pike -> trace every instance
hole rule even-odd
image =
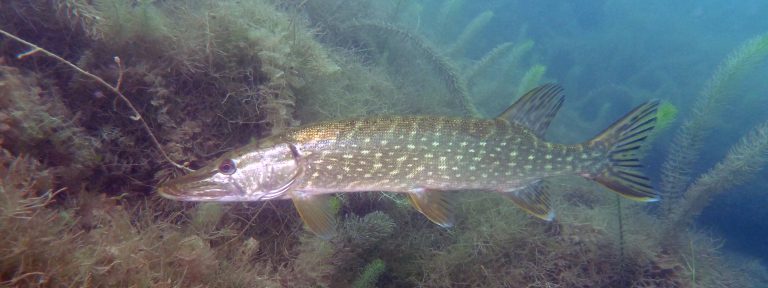
[[[659,200],[648,179],[641,171],[642,145],[655,127],[658,101],[650,101],[637,107],[594,138],[581,144],[569,145],[552,143],[542,140],[545,132],[564,101],[563,88],[554,84],[546,84],[530,90],[499,116],[493,119],[438,117],[434,116],[386,116],[315,123],[291,129],[226,153],[205,167],[162,184],[158,189],[159,194],[170,199],[185,201],[260,201],[276,199],[291,199],[308,229],[326,240],[334,234],[335,219],[329,200],[333,193],[373,191],[384,191],[406,193],[415,209],[440,226],[449,227],[454,223],[452,206],[444,191],[461,190],[487,191],[499,193],[530,214],[547,221],[554,218],[549,202],[547,178],[564,175],[578,175],[594,181],[627,198],[646,202]]]

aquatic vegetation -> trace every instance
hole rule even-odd
[[[479,77],[496,63],[510,52],[514,48],[520,49],[511,42],[505,42],[495,47],[490,51],[483,56],[480,60],[467,70],[465,77],[467,80],[469,86],[473,85],[477,82],[475,78]],[[531,41],[531,45],[525,45],[527,46],[533,46]]]
[[[523,95],[527,91],[534,88],[541,80],[546,72],[546,66],[537,64],[528,69],[523,76],[517,86],[517,92],[513,95]]]
[[[690,118],[685,120],[670,147],[669,159],[665,163],[662,172],[663,176],[661,186],[662,190],[670,198],[680,197],[692,180],[693,166],[697,161],[704,145],[703,140],[712,132],[713,122],[721,118],[719,116],[722,106],[735,96],[732,91],[742,77],[760,63],[768,54],[768,35],[760,35],[746,42],[734,51],[723,61],[707,83],[694,104]]]
[[[62,101],[60,93],[52,84],[39,79],[38,74],[23,75],[20,70],[12,67],[0,65],[0,133],[0,145],[17,155],[28,154],[55,159],[56,166],[52,167],[50,172],[68,185],[72,185],[88,176],[101,159],[98,153],[100,146],[100,140],[87,134],[78,124],[78,119]]]
[[[707,172],[692,181],[694,172],[693,165],[697,163],[706,138],[712,130],[724,103],[737,96],[731,92],[738,83],[740,78],[768,56],[768,35],[761,35],[747,41],[728,56],[710,79],[693,107],[692,114],[680,127],[670,148],[670,152],[662,170],[662,191],[668,199],[664,206],[666,220],[665,235],[672,238],[679,237],[680,227],[685,227],[705,208],[716,194],[721,193],[750,179],[765,165],[768,148],[766,144],[766,124],[758,125],[737,144],[733,146],[723,160]],[[668,239],[672,244],[679,239]]]
[[[490,114],[481,112],[474,103],[483,103],[484,99],[494,99],[499,102],[498,97],[494,98],[491,95],[512,95],[512,99],[502,99],[501,106],[507,106],[518,96],[531,89],[540,83],[546,70],[546,66],[538,64],[532,66],[518,76],[516,69],[522,69],[519,64],[521,59],[533,46],[533,41],[525,41],[519,45],[512,45],[512,43],[504,43],[493,49],[474,65],[461,69],[457,66],[455,61],[448,57],[449,53],[437,48],[423,37],[390,23],[376,22],[351,23],[348,27],[352,29],[362,29],[382,35],[388,35],[383,39],[389,39],[393,37],[403,40],[424,59],[430,64],[443,82],[452,96],[460,103],[465,115],[477,117]],[[513,84],[509,83],[510,78],[515,79],[514,77],[520,77]],[[503,67],[500,71],[489,71],[494,68]],[[401,46],[395,49],[407,49]],[[480,29],[479,26],[472,29]],[[370,37],[367,33],[364,37]],[[509,89],[516,86],[514,90]],[[501,111],[492,111],[496,113]]]
[[[45,286],[64,283],[95,287],[139,285],[153,286],[162,285],[186,285],[204,282],[222,285],[275,285],[257,276],[262,273],[234,260],[221,261],[207,241],[217,238],[206,234],[182,230],[168,220],[175,218],[151,219],[156,211],[129,211],[117,199],[82,191],[77,195],[71,195],[65,203],[58,203],[63,190],[52,190],[53,180],[49,172],[39,163],[27,157],[14,157],[3,149],[0,166],[0,197],[2,205],[0,209],[0,231],[4,236],[0,241],[0,250],[4,256],[0,263],[0,284],[12,286]],[[226,267],[226,277],[218,272]]]
[[[718,194],[725,192],[732,187],[746,183],[756,175],[768,162],[768,123],[763,123],[756,127],[731,148],[727,155],[723,159],[707,172],[701,175],[688,187],[680,200],[676,201],[676,208],[670,211],[667,217],[666,230],[667,236],[673,236],[678,233],[680,227],[686,227],[709,204],[710,200]]]
[[[445,55],[459,56],[463,55],[465,51],[471,40],[475,39],[482,30],[490,21],[494,14],[492,11],[485,11],[474,18],[464,29],[446,51]]]
[[[0,153],[0,230],[4,235],[0,241],[0,253],[5,256],[0,260],[0,283],[4,285],[22,285],[26,283],[48,283],[52,277],[47,271],[52,271],[76,268],[65,263],[68,255],[61,250],[49,251],[48,247],[71,247],[74,235],[69,232],[73,225],[67,214],[60,215],[57,210],[45,210],[44,206],[54,203],[56,195],[63,190],[53,190],[53,178],[48,171],[41,169],[40,163],[28,157],[14,157],[4,148]],[[60,266],[50,263],[63,263]]]
[[[466,3],[466,0],[450,0],[448,1],[444,1],[437,10],[437,14],[436,19],[434,24],[442,29],[447,29],[453,25],[450,24],[454,24],[455,19],[457,19],[461,13],[461,10]],[[438,33],[444,35],[450,33]],[[445,30],[441,30],[441,32],[446,32]]]
[[[678,108],[670,103],[666,102],[660,105],[657,115],[657,129],[661,130],[665,130],[669,128],[677,118],[679,112]]]
[[[355,281],[352,285],[352,287],[358,288],[375,287],[379,277],[385,272],[386,266],[384,262],[380,259],[374,259],[373,261],[366,265],[361,274]]]
[[[458,99],[462,105],[467,115],[476,116],[480,115],[468,95],[465,80],[461,78],[457,70],[454,66],[443,54],[439,52],[419,36],[387,23],[357,23],[350,28],[364,28],[397,37],[405,40],[409,43],[426,59],[432,64],[440,77],[445,83],[452,95]]]

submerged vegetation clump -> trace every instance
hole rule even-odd
[[[33,75],[25,75],[18,69],[13,67],[0,65],[0,114],[0,142],[4,148],[16,155],[26,154],[50,161],[50,172],[57,177],[60,182],[72,185],[89,176],[100,160],[97,150],[100,146],[100,138],[89,136],[79,124],[80,120],[62,101],[59,90],[51,83],[46,83]]]
[[[224,1],[32,0],[0,5],[0,28],[49,50],[108,83],[133,103],[140,116],[98,81],[7,37],[0,38],[0,236],[0,285],[4,286],[327,287],[744,287],[750,285],[746,268],[726,263],[715,238],[688,228],[694,216],[705,208],[712,196],[750,179],[766,162],[767,126],[759,124],[713,169],[694,180],[690,166],[696,162],[703,138],[713,127],[707,118],[743,74],[766,56],[766,35],[751,41],[732,55],[711,80],[691,116],[680,115],[684,122],[671,149],[678,152],[680,145],[697,148],[669,158],[664,167],[662,186],[671,199],[659,209],[624,202],[579,179],[557,179],[553,204],[559,216],[550,223],[529,216],[495,195],[459,191],[456,224],[451,230],[438,227],[416,213],[404,196],[378,192],[344,196],[336,205],[338,222],[336,236],[326,241],[307,233],[290,203],[281,201],[220,204],[179,203],[154,196],[156,184],[185,172],[168,162],[137,119],[144,120],[169,158],[192,169],[228,150],[303,123],[376,114],[424,114],[496,116],[526,90],[552,78],[536,43],[522,27],[516,40],[479,47],[476,41],[498,16],[489,10],[461,16],[466,1],[280,1],[266,0]],[[630,88],[605,86],[579,101],[585,107],[602,94],[630,94]],[[666,103],[663,124],[674,128],[677,109]],[[598,121],[611,106],[601,105],[590,122]],[[565,138],[585,132],[578,127]]]

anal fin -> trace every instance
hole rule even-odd
[[[550,207],[549,186],[546,181],[538,181],[523,188],[509,192],[502,193],[505,197],[509,199],[519,207],[530,214],[538,218],[548,221],[553,220],[555,215],[554,210]]]
[[[427,217],[428,219],[444,228],[452,227],[454,224],[455,218],[454,220],[453,206],[448,196],[445,192],[435,190],[419,189],[415,191],[408,193],[411,203],[415,209]]]
[[[331,194],[311,195],[307,195],[301,192],[295,192],[292,197],[293,202],[300,216],[307,228],[321,238],[327,240],[331,239],[335,233],[336,220],[334,216],[335,212],[332,205],[332,198],[335,197]]]

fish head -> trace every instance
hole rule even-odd
[[[171,180],[164,183],[158,188],[158,193],[165,198],[183,201],[202,201],[221,202],[244,201],[256,201],[273,199],[281,196],[292,187],[302,173],[298,151],[294,145],[289,143],[279,143],[275,144],[267,142],[260,145],[253,144],[228,152],[206,166],[191,173]]]

